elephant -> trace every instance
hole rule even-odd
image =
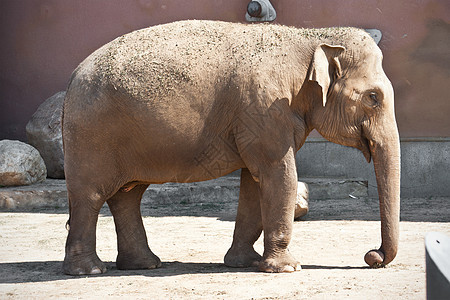
[[[150,184],[197,182],[217,178],[241,169],[240,192],[232,244],[224,258],[225,265],[232,267],[256,267],[263,272],[292,272],[300,270],[301,265],[288,250],[292,232],[297,188],[297,173],[295,155],[313,129],[332,142],[359,149],[369,162],[373,159],[378,188],[381,220],[381,247],[365,253],[365,261],[372,267],[384,266],[394,259],[398,249],[400,198],[400,144],[394,109],[394,90],[382,67],[382,53],[374,41],[365,31],[355,28],[302,29],[274,24],[245,24],[192,20],[159,25],[131,32],[104,45],[89,56],[74,70],[68,86],[63,109],[63,137],[65,160],[65,173],[69,203],[69,228],[62,271],[72,275],[104,273],[107,269],[96,253],[96,225],[100,208],[107,202],[116,226],[118,252],[116,261],[117,269],[153,269],[161,266],[161,261],[149,248],[140,210],[141,197]],[[262,256],[252,246],[262,233],[264,238],[264,250]]]

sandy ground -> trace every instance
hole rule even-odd
[[[212,205],[192,204],[188,205],[143,207],[144,222],[152,250],[163,260],[163,267],[156,270],[120,271],[115,268],[116,242],[113,220],[108,210],[104,209],[99,219],[97,235],[97,248],[100,258],[107,263],[108,273],[96,276],[70,277],[62,274],[61,269],[67,232],[64,227],[67,216],[66,210],[44,210],[28,212],[0,212],[0,299],[95,298],[176,299],[336,299],[344,298],[363,299],[424,299],[426,294],[424,237],[427,232],[438,231],[450,235],[450,198],[431,199],[403,199],[402,206],[401,237],[399,254],[392,264],[382,269],[368,269],[362,259],[366,251],[379,246],[380,240],[377,200],[359,200],[351,199],[310,202],[311,212],[304,220],[295,223],[290,251],[301,261],[304,270],[288,274],[268,274],[257,272],[255,268],[237,269],[229,268],[223,265],[223,257],[231,243],[236,208],[234,204],[220,203]],[[256,244],[257,251],[262,252],[262,238]]]

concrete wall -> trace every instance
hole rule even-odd
[[[450,196],[450,138],[402,138],[401,143],[401,170],[401,197],[425,197]],[[307,142],[297,153],[297,169],[300,177],[337,177],[365,179],[369,181],[369,194],[372,198],[377,195],[376,188],[376,182],[372,161],[369,165],[360,151],[355,149],[328,142],[321,138],[309,138]]]
[[[139,28],[184,19],[212,19],[237,22],[245,22],[244,16],[248,0],[194,0],[190,1],[172,0],[19,0],[0,0],[0,139],[16,139],[25,140],[25,125],[37,108],[43,101],[57,92],[65,89],[72,70],[86,57],[97,48],[116,37]],[[450,2],[446,0],[380,0],[376,1],[354,0],[341,1],[329,0],[271,0],[277,12],[276,23],[300,27],[351,26],[380,29],[383,34],[380,46],[384,53],[384,67],[394,86],[399,130],[402,137],[431,137],[450,136],[450,103],[448,95],[448,84],[450,80]]]

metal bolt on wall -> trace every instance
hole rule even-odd
[[[271,22],[275,20],[276,18],[276,12],[269,0],[258,0],[249,2],[247,7],[247,11],[245,17],[248,22]]]

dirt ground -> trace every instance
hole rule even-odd
[[[67,217],[67,210],[42,209],[30,212],[0,212],[0,299],[97,298],[172,299],[327,299],[351,298],[356,299],[424,299],[426,294],[424,237],[427,232],[438,231],[450,235],[450,198],[434,198],[430,199],[403,199],[400,247],[398,256],[391,265],[382,269],[368,269],[362,259],[367,250],[380,246],[380,240],[377,201],[373,199],[359,200],[351,199],[310,202],[311,213],[303,220],[296,222],[290,250],[301,262],[303,270],[288,274],[268,274],[257,272],[256,268],[236,269],[223,266],[223,257],[231,243],[236,205],[227,203],[168,206],[143,206],[143,215],[150,246],[163,262],[163,267],[155,270],[121,271],[115,268],[116,242],[113,219],[105,207],[99,219],[97,235],[97,250],[100,258],[107,263],[108,273],[97,276],[70,277],[62,274],[61,269],[67,232],[64,227]],[[262,238],[256,244],[257,251],[262,252]]]

